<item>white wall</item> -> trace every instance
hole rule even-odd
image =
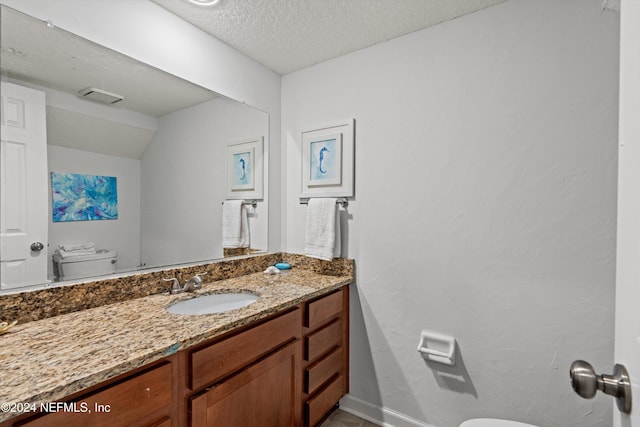
[[[640,119],[640,41],[640,1],[632,0],[624,0],[621,6],[620,51],[620,85],[618,195],[617,237],[616,260],[616,295],[615,362],[623,365],[628,369],[632,387],[632,411],[630,415],[622,414],[617,411],[614,415],[614,427],[640,426],[640,418],[638,399],[640,392],[640,383],[637,379],[640,375],[640,314],[637,303],[640,299],[640,264],[638,260],[640,253],[640,168]]]
[[[117,180],[118,212],[118,219],[114,220],[55,222],[52,221],[51,197],[48,201],[49,209],[49,270],[51,278],[52,266],[51,256],[58,245],[91,242],[95,243],[98,249],[116,250],[118,254],[118,270],[133,270],[140,262],[140,160],[101,154],[49,145],[48,150],[48,167],[50,172],[74,173],[92,175],[115,176]],[[49,178],[49,195],[51,195],[51,182]]]
[[[264,137],[265,149],[269,144],[268,137],[269,117],[263,112],[221,97],[159,118],[158,129],[142,158],[142,247],[143,261],[149,266],[163,265],[222,257],[222,201],[226,199],[226,145],[257,137]],[[261,201],[255,210],[250,207],[249,225],[252,248],[265,250],[268,237],[266,203]]]
[[[396,425],[458,426],[464,419],[475,417],[511,418],[542,426],[607,426],[612,422],[612,398],[604,396],[585,401],[572,392],[567,371],[573,359],[588,358],[598,371],[609,372],[612,365],[616,198],[616,141],[619,14],[601,10],[600,0],[514,0],[282,77],[282,126],[286,160],[284,239],[286,251],[303,252],[306,207],[297,204],[300,181],[300,131],[351,117],[356,118],[356,196],[342,220],[349,234],[344,244],[348,257],[356,259],[357,285],[352,293],[351,344],[351,391],[343,405]],[[422,328],[455,335],[459,344],[459,361],[454,368],[425,363],[415,351]]]
[[[0,0],[0,3],[43,20],[51,20],[54,25],[153,66],[231,98],[244,102],[269,114],[269,141],[280,141],[280,76],[251,59],[148,0],[105,1],[101,0]],[[271,143],[267,154],[270,167],[269,186],[273,189],[269,205],[269,250],[274,251],[281,250],[281,200],[280,196],[281,174],[281,156],[280,143]]]

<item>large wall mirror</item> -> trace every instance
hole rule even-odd
[[[23,214],[37,210],[47,223],[47,236],[40,251],[29,250],[26,259],[45,258],[46,278],[20,277],[38,268],[18,267],[19,255],[12,255],[14,246],[32,245],[29,237],[16,240],[6,238],[25,232],[8,226],[6,222],[20,214],[20,209],[3,199],[2,279],[0,293],[39,287],[60,277],[53,255],[60,246],[82,253],[83,247],[92,243],[96,251],[117,252],[116,273],[211,260],[223,257],[222,236],[222,212],[227,193],[227,146],[243,141],[261,139],[263,146],[264,175],[268,176],[269,119],[268,114],[149,66],[3,5],[1,9],[1,75],[4,89],[9,84],[44,92],[46,100],[46,167],[34,175],[45,176],[46,193],[26,200]],[[64,184],[52,183],[52,176],[73,180],[115,177],[117,185],[117,219],[54,221],[53,192]],[[266,251],[268,239],[268,193],[266,180],[263,195],[247,212],[250,234],[249,253]],[[97,88],[125,98],[111,105],[82,97],[79,90]],[[10,183],[16,170],[5,160],[11,157],[3,151],[2,174],[4,184]],[[6,92],[3,96],[3,150],[8,143],[5,119],[13,107],[6,103]],[[86,281],[94,273],[85,273]]]

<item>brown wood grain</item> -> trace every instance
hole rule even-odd
[[[343,309],[343,297],[341,291],[337,291],[318,300],[308,303],[307,313],[305,326],[311,329],[318,327],[329,319],[341,313]]]
[[[336,374],[341,374],[343,370],[343,353],[342,348],[336,348],[336,349],[312,365],[306,368],[305,373],[305,392],[309,394],[313,393],[323,384]]]
[[[136,426],[153,424],[149,418],[150,414],[171,406],[172,400],[172,371],[170,362],[160,366],[115,385],[110,386],[99,392],[84,397],[76,401],[74,407],[73,402],[67,402],[68,406],[60,408],[60,412],[53,412],[18,425],[32,427],[55,427],[59,426],[70,427],[89,427]],[[87,412],[75,412],[84,410],[86,404]]]
[[[340,377],[337,377],[312,398],[308,400],[306,407],[309,426],[315,426],[324,416],[338,401],[344,394],[344,388]]]
[[[300,336],[300,309],[293,311],[219,342],[192,353],[191,358],[191,368],[192,372],[191,389],[196,390],[214,382],[230,374],[287,342]]]
[[[296,413],[298,409],[297,388],[298,380],[296,359],[298,355],[296,341],[262,360],[241,371],[230,378],[191,400],[191,427],[216,427],[237,426],[249,427],[282,426],[282,427],[299,425],[300,418]]]
[[[336,320],[319,330],[314,332],[306,337],[306,344],[305,359],[308,361],[312,361],[333,348],[340,345],[342,341],[342,323],[341,319],[336,319]]]

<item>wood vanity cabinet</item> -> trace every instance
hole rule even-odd
[[[303,358],[302,362],[303,382],[302,405],[304,409],[304,424],[309,427],[314,426],[321,422],[329,412],[348,391],[349,332],[349,288],[346,286],[330,294],[305,303],[303,307],[304,314],[303,333]]]
[[[173,395],[176,391],[177,363],[176,357],[170,357],[152,365],[121,376],[99,386],[92,391],[65,401],[65,404],[56,402],[60,406],[51,408],[58,411],[33,417],[26,420],[15,422],[14,426],[43,427],[87,427],[137,426],[170,427],[176,419],[176,407],[173,403]]]
[[[349,288],[345,287],[294,307],[287,311],[234,330],[226,334],[173,355],[71,396],[64,402],[84,402],[92,413],[75,413],[67,410],[29,417],[25,415],[0,423],[0,427],[17,426],[40,427],[76,426],[225,427],[313,427],[320,423],[348,390],[348,322]],[[108,412],[99,412],[96,405],[109,405]]]
[[[183,400],[186,411],[178,411],[189,415],[184,425],[195,427],[256,427],[315,426],[321,422],[348,391],[348,318],[349,292],[346,286],[334,292],[301,304],[294,310],[229,337],[184,352],[183,366],[189,366],[188,387],[190,391]]]
[[[229,427],[301,426],[300,390],[301,308],[296,308],[289,312],[218,341],[183,352],[183,364],[189,366],[187,378],[189,391],[183,400],[187,410],[182,412],[188,415],[188,425],[192,427],[224,426]]]

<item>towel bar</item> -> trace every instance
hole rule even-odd
[[[345,198],[340,198],[338,199],[337,199],[336,203],[339,204],[343,207],[347,207],[348,205],[348,200]],[[307,199],[300,199],[300,204],[302,204],[307,205],[309,202],[309,198],[305,198]]]
[[[242,204],[245,205],[250,205],[254,208],[258,207],[257,206],[257,200],[243,200]],[[224,201],[221,203],[224,204]]]

